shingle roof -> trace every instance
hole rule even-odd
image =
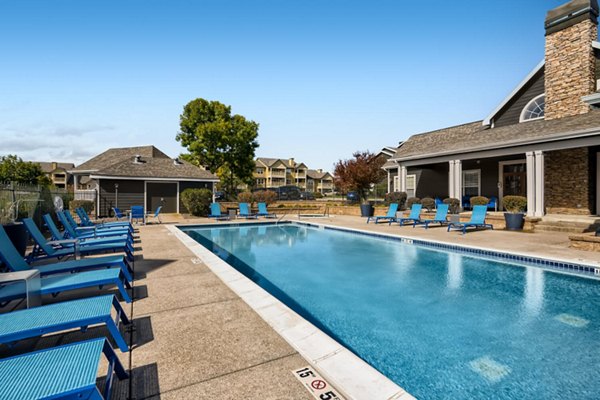
[[[69,170],[73,169],[76,166],[72,163],[67,163],[39,162],[35,162],[39,164],[40,164],[42,171],[46,173],[49,173],[55,170],[54,165],[55,163],[56,165],[56,169],[60,169]]]
[[[264,164],[269,167],[276,163],[278,161],[280,161],[280,159],[275,158],[271,158],[259,157],[258,156],[257,161],[261,161]]]
[[[574,135],[586,130],[597,130],[600,135],[600,110],[593,110],[586,114],[552,120],[538,120],[490,129],[484,127],[480,121],[433,131],[412,136],[399,147],[392,159],[400,160],[410,158],[430,157],[442,154],[456,154],[485,149],[491,149],[503,146],[516,145],[534,142],[542,142],[553,136],[562,135]]]
[[[307,175],[309,178],[316,179],[323,179],[325,176],[330,175],[329,172],[320,172],[316,170],[307,169]]]
[[[105,176],[131,178],[165,178],[196,179],[217,180],[216,176],[208,171],[184,161],[176,162],[154,146],[142,146],[140,147],[118,148],[110,149],[100,154],[89,160],[72,170],[75,173],[90,173],[95,176]],[[141,162],[137,163],[133,161],[137,155],[141,156]]]
[[[136,155],[140,155],[145,158],[168,158],[170,157],[155,147],[150,145],[150,146],[125,147],[123,148],[111,148],[102,153],[101,153],[73,169],[72,172],[83,172],[94,171],[102,169],[112,165],[125,159],[131,159]]]

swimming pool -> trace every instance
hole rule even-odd
[[[512,264],[403,243],[395,240],[289,224],[282,225],[205,228],[181,228],[190,236],[217,254],[301,315],[337,340],[416,397],[423,399],[454,398],[528,399],[551,398],[596,398],[600,387],[596,379],[600,358],[597,350],[599,342],[600,285],[598,281],[546,271],[536,267]]]

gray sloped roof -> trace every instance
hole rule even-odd
[[[442,154],[458,154],[481,149],[491,149],[499,147],[536,142],[543,142],[553,136],[575,134],[588,130],[600,130],[600,110],[591,110],[590,113],[553,120],[538,120],[490,129],[483,126],[482,121],[478,121],[462,125],[442,129],[412,136],[398,148],[392,160],[414,159],[430,157]]]
[[[270,167],[276,163],[276,162],[280,161],[284,162],[281,159],[275,158],[258,157],[256,161],[260,161],[267,166]]]
[[[50,173],[55,170],[53,163],[54,162],[35,162],[33,163],[38,163],[41,167],[42,171],[46,173]],[[76,166],[72,163],[61,163],[59,162],[54,164],[56,164],[56,169],[60,169],[69,170],[73,169]]]
[[[216,176],[210,172],[184,161],[176,162],[160,150],[153,146],[140,146],[138,147],[116,148],[110,149],[94,157],[71,171],[74,173],[89,173],[94,176],[104,177],[141,178],[170,178],[208,180],[219,180]],[[137,163],[133,161],[136,155],[141,156],[141,162]]]
[[[72,172],[80,172],[97,171],[106,168],[119,162],[125,159],[133,159],[134,155],[139,155],[145,158],[168,158],[170,157],[152,145],[148,146],[127,147],[121,148],[112,148],[105,151],[90,159],[73,169]]]
[[[316,179],[322,179],[329,175],[331,178],[331,175],[328,171],[320,172],[316,170],[308,169],[307,171],[307,175],[309,178]]]

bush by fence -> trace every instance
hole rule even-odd
[[[208,189],[195,189],[192,188],[184,190],[181,194],[181,199],[184,206],[185,206],[189,213],[195,216],[205,216],[209,215],[209,211],[212,200],[212,191]]]

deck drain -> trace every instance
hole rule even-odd
[[[555,317],[556,320],[565,324],[578,328],[582,328],[586,327],[589,323],[591,321],[570,314],[562,313],[564,314],[560,314]]]
[[[500,381],[506,376],[511,373],[511,369],[507,366],[499,363],[488,356],[485,356],[474,360],[469,363],[470,368],[475,372],[479,374],[490,382],[495,383]]]
[[[328,382],[310,366],[305,367],[292,371],[294,375],[305,387],[313,396],[315,399],[326,400],[345,400]]]
[[[191,261],[193,264],[201,264],[202,262],[203,261],[199,258],[192,258]]]

